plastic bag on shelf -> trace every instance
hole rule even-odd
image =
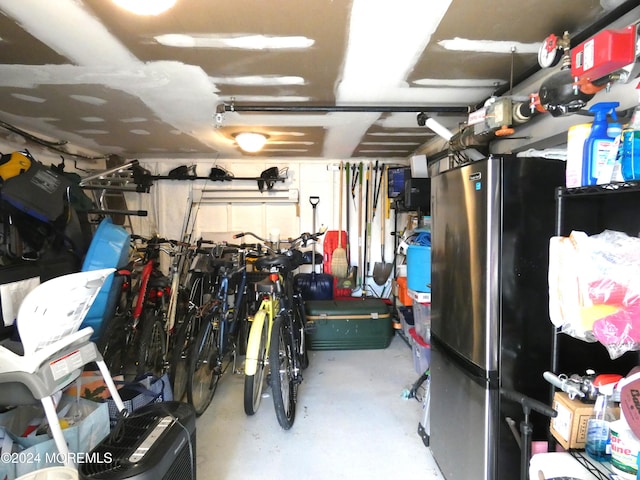
[[[553,237],[550,242],[549,259],[549,310],[551,322],[562,332],[588,342],[601,342],[607,349],[611,358],[616,358],[630,350],[640,350],[640,280],[637,274],[640,264],[640,239],[618,231],[606,230],[599,234],[590,236],[574,230],[569,237]]]

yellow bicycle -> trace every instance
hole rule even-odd
[[[271,333],[275,316],[274,313],[280,311],[279,298],[273,294],[274,286],[273,281],[267,278],[268,282],[263,281],[256,283],[257,292],[265,295],[259,307],[252,320],[247,343],[245,362],[244,403],[244,407],[246,415],[252,415],[259,409],[264,383],[265,375],[268,364],[268,356]]]
[[[308,356],[306,348],[304,332],[305,324],[303,302],[300,294],[293,290],[293,271],[303,263],[303,256],[298,247],[305,246],[309,240],[317,240],[325,231],[313,234],[305,233],[289,242],[289,248],[279,251],[258,236],[249,232],[239,234],[235,237],[250,235],[264,242],[269,254],[258,259],[254,264],[256,268],[269,272],[269,276],[255,284],[258,293],[263,296],[260,306],[251,322],[247,345],[245,363],[244,407],[246,415],[254,415],[260,404],[265,378],[269,378],[277,418],[282,428],[289,429],[294,421],[298,386],[302,381],[302,370],[308,366]]]

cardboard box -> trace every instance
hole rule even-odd
[[[584,449],[586,444],[587,426],[588,420],[593,414],[594,404],[584,403],[578,399],[570,399],[565,392],[556,392],[554,396],[553,407],[559,414],[550,420],[550,432],[563,448],[568,449]],[[615,413],[619,418],[619,408],[615,408]]]

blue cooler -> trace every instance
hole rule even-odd
[[[409,245],[406,252],[407,262],[407,289],[418,292],[431,292],[430,286],[431,282],[431,246]]]
[[[124,266],[127,262],[129,257],[130,241],[129,233],[122,227],[113,224],[110,218],[105,218],[100,223],[93,237],[82,266],[81,271],[87,271],[108,268],[116,268]],[[80,327],[83,328],[89,326],[95,330],[91,340],[95,342],[99,339],[103,328],[103,320],[113,314],[121,286],[121,282],[114,282],[114,275],[109,275]]]

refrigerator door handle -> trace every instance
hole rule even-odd
[[[432,348],[437,348],[468,377],[481,386],[491,389],[499,389],[499,379],[497,371],[488,371],[480,367],[459,354],[456,350],[451,347],[444,342],[432,330],[430,340]]]

